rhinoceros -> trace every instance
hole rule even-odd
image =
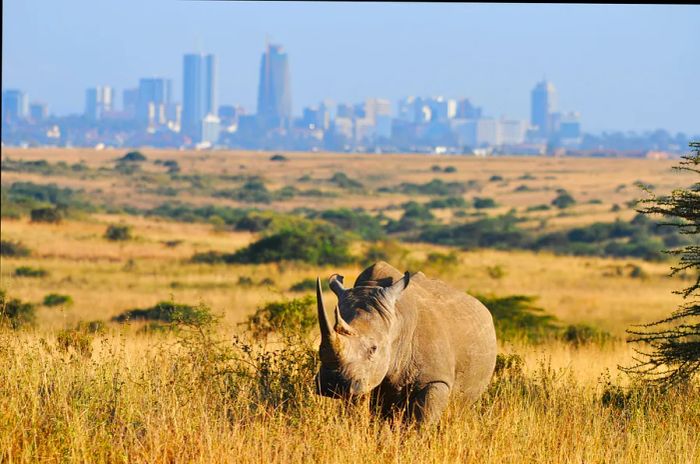
[[[401,411],[404,420],[416,420],[419,426],[435,422],[439,419],[451,396],[457,395],[472,403],[485,391],[494,372],[497,348],[494,324],[489,310],[475,298],[452,288],[440,280],[427,278],[421,271],[411,276],[384,262],[378,262],[365,269],[357,278],[353,288],[344,288],[342,276],[335,274],[329,278],[329,286],[338,298],[333,325],[330,321],[324,304],[320,279],[317,278],[317,306],[321,337],[319,352],[321,364],[316,380],[316,394],[353,401],[369,396],[373,411],[385,418],[391,418]]]

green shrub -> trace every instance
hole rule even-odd
[[[0,240],[0,256],[15,257],[25,257],[30,255],[30,250],[24,245],[18,241],[14,241]]]
[[[55,293],[51,293],[46,295],[43,300],[43,305],[50,307],[63,305],[66,306],[72,305],[73,299],[68,295],[59,294]]]
[[[168,323],[187,324],[196,324],[205,322],[213,317],[207,308],[201,305],[195,306],[184,304],[180,304],[170,301],[163,301],[150,308],[128,310],[112,318],[113,321],[122,323],[128,321],[158,321]]]
[[[292,225],[285,225],[278,230],[239,250],[229,257],[230,262],[245,263],[261,263],[287,261],[299,261],[319,265],[331,264],[336,265],[346,264],[352,261],[349,251],[349,240],[343,231],[330,224],[308,221]]]
[[[531,206],[526,208],[526,212],[545,211],[549,210],[552,208],[548,205],[544,204],[539,204],[541,205],[537,205]]]
[[[277,153],[270,158],[271,161],[288,161],[288,158],[285,156],[281,154]]]
[[[120,162],[141,162],[146,161],[147,157],[140,152],[138,151],[131,151],[126,154],[122,157],[117,160]]]
[[[294,284],[290,287],[290,291],[297,292],[314,291],[316,287],[316,279],[312,278],[306,278]],[[322,284],[323,286],[323,281]]]
[[[62,219],[61,213],[58,208],[52,207],[47,207],[41,208],[32,209],[30,213],[31,220],[32,222],[55,223],[60,223]]]
[[[499,182],[504,180],[504,179],[501,175],[493,174],[489,179],[490,182]]]
[[[536,297],[523,295],[514,295],[502,297],[474,294],[474,296],[486,306],[492,314],[498,338],[502,340],[508,340],[518,338],[523,338],[531,342],[540,342],[547,338],[555,337],[559,331],[555,317],[546,313],[543,309],[534,305]]]
[[[381,239],[385,236],[384,231],[380,222],[377,218],[368,214],[361,209],[338,208],[340,209],[326,210],[319,213],[312,213],[311,217],[316,217],[333,224],[343,231],[349,232],[353,232],[360,236],[363,240],[374,241]]]
[[[447,197],[445,198],[434,199],[424,204],[426,208],[433,209],[461,208],[465,208],[469,206],[463,197]]]
[[[71,349],[77,354],[87,358],[91,357],[92,353],[92,343],[94,339],[94,334],[89,332],[82,327],[79,326],[73,329],[65,329],[58,332],[56,340],[57,348],[62,352],[69,353]]]
[[[10,299],[7,295],[5,290],[0,290],[0,326],[6,326],[16,330],[26,326],[30,326],[34,324],[35,318],[35,306],[30,303],[26,303],[16,298]]]
[[[443,172],[448,173],[453,173],[457,172],[457,168],[454,166],[448,166],[444,168]]]
[[[256,310],[254,314],[250,316],[244,324],[249,332],[256,338],[264,338],[273,333],[278,333],[284,336],[294,335],[301,336],[308,334],[317,324],[316,303],[315,297],[311,295],[289,300],[271,302]]]
[[[473,201],[473,204],[474,208],[479,209],[493,208],[497,206],[496,201],[492,198],[485,197],[483,198],[479,197],[475,197]]]
[[[339,187],[350,190],[356,190],[364,188],[363,184],[355,180],[351,179],[344,173],[340,172],[337,172],[328,180]]]
[[[111,241],[125,241],[133,239],[131,232],[131,227],[127,225],[121,225],[113,224],[109,225],[104,235],[104,238]]]
[[[18,277],[44,277],[48,275],[48,272],[44,269],[39,268],[35,268],[28,266],[20,266],[15,269],[14,275]]]
[[[560,209],[564,209],[570,207],[576,203],[575,199],[566,191],[560,190],[557,197],[551,202],[552,205]]]

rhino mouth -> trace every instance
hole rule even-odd
[[[358,395],[361,391],[359,383],[347,379],[341,375],[338,371],[321,369],[316,376],[315,382],[316,388],[316,394],[321,396],[339,399],[348,399]]]

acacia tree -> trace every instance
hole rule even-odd
[[[658,197],[652,194],[651,198],[641,201],[644,206],[638,212],[649,215],[660,215],[665,219],[658,226],[677,228],[678,232],[690,237],[688,245],[665,252],[679,257],[678,264],[671,268],[671,276],[680,273],[691,275],[691,285],[675,292],[683,296],[683,303],[668,317],[658,321],[637,326],[627,331],[630,336],[629,342],[645,344],[650,350],[636,350],[635,364],[622,370],[659,386],[666,387],[689,380],[700,372],[700,182],[696,182],[688,188],[675,189],[670,195]],[[674,169],[700,174],[700,142],[690,142],[691,153],[683,156],[681,162]]]

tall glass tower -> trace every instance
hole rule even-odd
[[[257,112],[266,128],[281,127],[287,127],[291,118],[291,95],[288,57],[281,46],[268,44],[266,50],[261,59]]]
[[[537,126],[539,134],[543,136],[549,136],[552,130],[552,126],[551,115],[557,111],[557,101],[556,88],[549,82],[544,80],[536,84],[531,94],[531,125]]]
[[[216,101],[215,56],[211,54],[185,54],[183,64],[183,97],[182,120],[182,129],[184,133],[199,139],[203,120],[207,115],[216,113]]]

